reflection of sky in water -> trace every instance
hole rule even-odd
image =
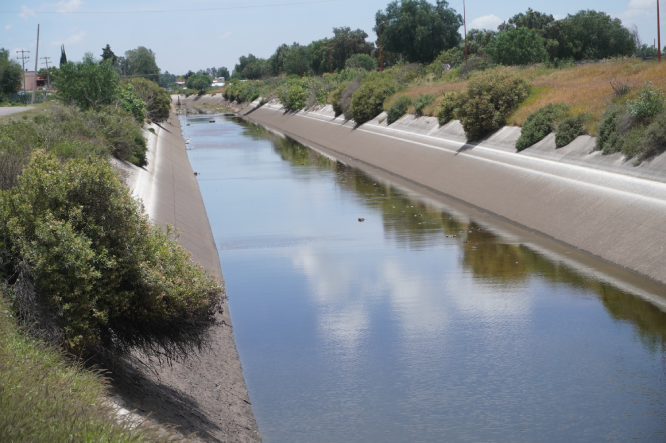
[[[203,174],[198,177],[222,261],[237,342],[257,420],[266,442],[317,441],[584,441],[640,439],[663,442],[665,426],[663,347],[666,325],[666,315],[640,299],[574,272],[569,266],[548,260],[525,246],[507,241],[473,219],[453,215],[442,206],[420,200],[355,170],[347,169],[292,143],[270,139],[259,129],[228,122],[185,127],[195,149],[189,152],[194,169]]]

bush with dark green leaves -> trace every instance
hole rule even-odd
[[[133,84],[126,84],[118,88],[118,96],[116,100],[119,105],[126,111],[132,115],[136,121],[142,124],[144,123],[146,116],[146,108],[144,103],[134,92]]]
[[[550,103],[530,114],[523,125],[521,130],[521,134],[515,145],[517,150],[521,151],[535,144],[543,139],[556,128],[556,123],[566,118],[569,111],[569,106],[562,103]]]
[[[411,98],[403,95],[398,98],[389,108],[387,112],[387,124],[390,125],[399,119],[407,113],[408,109],[412,104]]]
[[[362,124],[374,118],[382,112],[384,100],[398,91],[399,86],[392,75],[388,73],[374,73],[365,78],[356,92],[353,93],[349,110],[350,114],[357,124]]]
[[[16,311],[35,334],[59,342],[77,356],[96,348],[122,353],[135,348],[154,355],[177,357],[199,348],[204,344],[207,329],[213,322],[221,301],[221,287],[201,267],[190,262],[190,255],[173,238],[170,229],[163,231],[152,223],[107,161],[93,157],[60,161],[53,155],[37,151],[24,170],[16,187],[0,193],[0,242],[6,254],[1,271],[9,277]]]
[[[235,101],[239,103],[252,102],[261,96],[261,89],[262,81],[245,81],[231,80],[225,89],[223,95],[228,101]]]
[[[563,120],[557,127],[555,139],[555,143],[557,148],[563,147],[571,143],[579,136],[584,134],[584,123],[591,117],[587,114],[580,114],[575,116],[571,116]]]
[[[341,101],[342,95],[346,88],[349,82],[341,82],[337,88],[331,93],[329,97],[329,101],[333,108],[336,117],[343,114],[344,110]]]
[[[21,84],[22,76],[22,68],[16,61],[10,58],[9,50],[0,47],[0,94],[12,94],[17,92]]]
[[[526,80],[504,69],[496,69],[484,73],[472,78],[469,82],[463,97],[464,104],[458,109],[458,114],[469,141],[478,140],[492,131],[499,129],[505,125],[507,116],[529,95],[530,83]]]
[[[423,115],[423,111],[424,107],[433,103],[435,99],[435,94],[421,94],[413,100],[413,103],[415,110],[416,115],[421,116]]]
[[[436,116],[440,125],[444,125],[450,121],[458,118],[458,110],[464,103],[465,97],[463,93],[449,91],[445,93],[438,106],[437,112]]]
[[[133,88],[133,92],[137,97],[143,101],[146,111],[146,118],[156,122],[161,122],[168,119],[171,107],[171,98],[165,89],[159,86],[154,82],[142,77],[135,77],[128,80],[122,80],[120,85],[131,84]]]
[[[548,61],[548,53],[544,45],[544,39],[533,29],[529,29],[525,27],[508,27],[507,32],[500,32],[494,40],[487,46],[487,51],[494,63],[504,65],[524,65]]]
[[[278,94],[278,99],[287,111],[296,111],[304,108],[307,100],[308,84],[307,80],[295,79],[289,81],[283,85],[281,87]]]

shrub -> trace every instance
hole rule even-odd
[[[110,63],[101,62],[95,59],[92,53],[87,53],[81,62],[70,62],[62,64],[54,83],[60,98],[65,104],[78,106],[81,110],[85,110],[90,108],[97,109],[102,106],[114,103],[117,97],[118,74]]]
[[[531,146],[545,138],[555,127],[556,122],[566,117],[569,107],[565,104],[560,103],[556,104],[550,103],[534,112],[529,115],[522,127],[520,136],[515,145],[517,150],[521,151]]]
[[[161,354],[171,358],[200,347],[204,341],[206,328],[213,323],[221,296],[220,287],[200,266],[189,264],[189,254],[171,238],[170,228],[165,232],[151,224],[141,207],[106,161],[94,158],[69,160],[61,163],[53,155],[37,152],[24,170],[17,187],[0,195],[0,236],[11,255],[10,263],[3,263],[5,272],[18,274],[23,291],[15,291],[15,308],[28,325],[34,325],[36,334],[54,325],[62,331],[62,343],[72,352],[79,355],[99,346],[110,352],[124,352],[136,347],[150,354]],[[24,285],[34,281],[34,291]]]
[[[636,99],[627,101],[629,111],[636,119],[641,120],[654,116],[664,109],[664,95],[663,91],[654,88],[651,82],[646,82],[643,88],[638,93]]]
[[[443,125],[454,119],[458,118],[457,115],[458,110],[464,102],[464,95],[458,92],[446,92],[438,107],[437,112],[438,124]]]
[[[584,123],[589,119],[589,115],[585,114],[578,114],[580,115],[568,117],[559,124],[556,131],[555,142],[557,148],[563,147],[573,142],[576,138],[584,133]]]
[[[146,109],[146,117],[151,120],[157,122],[165,121],[169,115],[171,107],[171,100],[169,95],[165,89],[160,87],[155,83],[142,77],[135,77],[128,80],[121,81],[121,85],[128,84],[132,85],[134,94],[143,101]]]
[[[428,105],[432,104],[435,98],[435,94],[420,94],[413,102],[415,109],[416,115],[420,116],[423,115],[423,108]]]
[[[464,98],[464,103],[460,108],[458,112],[462,125],[469,140],[477,140],[492,131],[501,128],[506,123],[506,117],[528,96],[530,85],[528,81],[503,69],[498,69],[473,78],[469,82]]]
[[[366,77],[357,91],[353,93],[349,112],[357,124],[362,124],[372,119],[381,113],[383,109],[383,103],[386,98],[393,94],[398,90],[398,86],[393,78],[390,74],[376,73]]]
[[[342,94],[349,84],[347,82],[343,82],[330,94],[329,99],[335,113],[335,116],[338,117],[339,115],[343,114],[344,110],[341,103],[341,98]]]
[[[305,107],[307,98],[307,82],[303,80],[299,79],[289,81],[281,87],[278,96],[278,98],[286,110],[291,111],[296,111]]]
[[[345,64],[345,68],[360,68],[364,69],[368,71],[376,71],[378,63],[370,56],[366,54],[354,54],[346,60]]]
[[[484,54],[474,55],[468,57],[468,61],[462,64],[459,70],[459,74],[461,77],[465,77],[475,71],[482,71],[487,69],[492,66],[492,61],[488,56]]]
[[[548,53],[544,45],[544,39],[538,34],[536,30],[523,27],[509,27],[505,32],[500,32],[494,40],[488,45],[487,50],[495,63],[505,65],[524,65],[548,61]]]
[[[604,155],[612,154],[621,150],[621,143],[617,120],[626,110],[622,107],[617,106],[611,108],[604,113],[600,122],[597,128],[597,135],[595,149],[597,150],[601,150]]]
[[[262,82],[260,81],[238,81],[232,80],[229,85],[225,89],[223,95],[228,101],[235,101],[239,103],[252,102],[261,96],[260,89]]]
[[[126,84],[123,86],[118,88],[118,97],[117,101],[122,108],[133,116],[136,121],[143,124],[146,116],[146,108],[144,102],[134,93],[132,84]]]
[[[653,122],[648,125],[644,132],[642,146],[641,159],[649,159],[661,154],[666,151],[666,113],[662,112],[656,116]]]
[[[407,96],[402,95],[398,98],[389,108],[387,112],[387,124],[390,125],[394,122],[398,120],[404,115],[406,114],[409,107],[412,103],[412,100]]]

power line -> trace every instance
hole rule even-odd
[[[150,13],[190,12],[218,11],[223,10],[249,9],[269,7],[274,7],[298,5],[315,4],[337,2],[344,0],[320,0],[318,1],[312,1],[296,2],[259,5],[240,6],[213,8],[197,9],[185,9],[163,10],[151,10],[129,11],[35,11],[36,14],[127,14]],[[0,11],[0,14],[22,14],[26,11]]]

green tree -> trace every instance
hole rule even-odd
[[[536,31],[525,28],[526,27],[514,28],[510,27],[506,32],[499,33],[496,39],[487,47],[487,51],[495,63],[506,65],[523,65],[540,62],[545,62],[548,58],[548,54],[545,48],[543,38],[538,35]]]
[[[366,41],[368,34],[364,31],[360,29],[353,30],[349,27],[341,27],[339,28],[333,28],[334,37],[331,40],[331,53],[333,61],[333,70],[341,70],[345,68],[346,61],[354,54],[363,54],[370,55],[374,47],[372,43]],[[325,64],[328,68],[328,63]]]
[[[529,8],[525,13],[520,13],[515,15],[508,20],[509,24],[516,28],[524,27],[528,29],[532,29],[538,31],[542,37],[546,37],[541,32],[546,30],[556,21],[552,15],[535,11]]]
[[[569,15],[558,23],[560,28],[559,45],[557,56],[561,59],[568,59],[572,58],[576,60],[589,59],[600,59],[618,56],[631,56],[636,49],[636,44],[633,36],[629,30],[623,26],[621,20],[611,18],[608,14],[591,10],[582,10],[574,15]]]
[[[226,67],[222,67],[217,69],[217,77],[224,77],[226,81],[227,80],[230,78],[230,74],[228,69]]]
[[[388,5],[385,11],[377,11],[375,18],[376,25],[373,31],[378,32],[380,22],[386,22],[381,29],[381,40],[385,50],[403,54],[408,62],[431,63],[442,51],[457,46],[461,39],[458,30],[462,24],[462,17],[449,7],[447,1],[439,0],[433,5],[425,0],[395,0]]]
[[[377,69],[378,63],[373,58],[366,54],[354,54],[346,61],[345,66],[347,68],[362,68],[368,71],[373,71]]]
[[[55,85],[58,90],[58,96],[67,104],[73,104],[83,110],[91,108],[97,109],[101,106],[113,103],[117,99],[118,74],[109,63],[102,63],[94,59],[93,53],[86,53],[82,61],[66,63],[61,66]]]
[[[267,71],[268,65],[266,60],[258,58],[252,54],[247,55],[249,56],[241,56],[239,59],[239,63],[235,65],[234,71],[232,77],[240,79],[258,79],[267,75]]]
[[[144,103],[146,110],[146,117],[154,121],[159,122],[166,120],[169,115],[171,104],[171,100],[168,94],[164,89],[153,82],[141,77],[134,77],[134,78],[123,80],[120,84],[131,84],[133,88],[133,93]]]
[[[478,29],[471,29],[467,34],[467,45],[468,55],[481,55],[485,53],[488,46],[497,38],[498,32],[485,29],[482,30]]]
[[[22,68],[15,60],[11,60],[9,56],[9,50],[0,47],[0,93],[7,94],[16,93],[20,87],[22,78]]]
[[[65,64],[67,63],[67,58],[64,45],[61,45],[61,53],[60,62],[59,66],[61,67]]]
[[[189,77],[186,82],[187,89],[194,89],[200,93],[204,92],[209,88],[212,83],[212,79],[206,74],[196,74]]]
[[[104,61],[105,61],[109,60],[112,65],[116,64],[118,60],[118,58],[111,49],[109,44],[108,43],[104,49],[103,47],[103,52],[101,56]]]
[[[124,59],[125,63],[124,70],[124,75],[133,76],[141,76],[158,84],[160,71],[156,63],[155,54],[153,51],[142,46],[140,46],[134,50],[126,51]]]

